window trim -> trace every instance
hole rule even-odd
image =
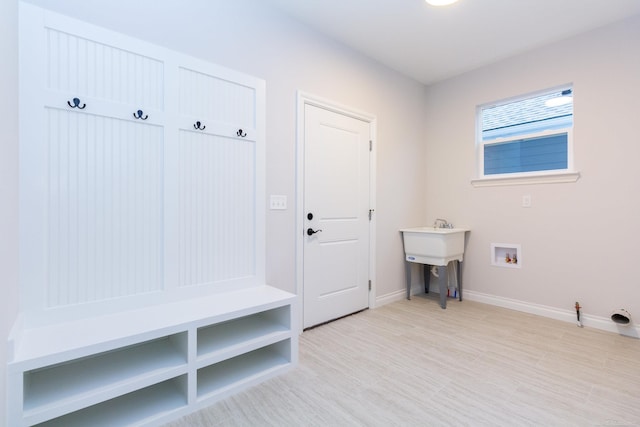
[[[576,182],[580,177],[580,173],[576,171],[556,171],[532,172],[522,173],[515,176],[517,174],[504,174],[491,177],[476,178],[471,180],[471,184],[475,187],[504,186],[513,185],[539,184],[558,183],[569,183]]]
[[[486,103],[476,107],[476,162],[477,166],[476,177],[471,180],[471,184],[476,187],[535,184],[558,183],[568,183],[575,182],[580,178],[580,173],[574,167],[573,130],[573,126],[569,128],[548,129],[543,131],[509,137],[498,138],[485,141],[482,135],[482,115],[483,109],[511,103],[564,89],[573,89],[573,85],[570,84],[533,92],[526,95],[509,98],[501,101]],[[484,150],[485,146],[538,137],[557,135],[567,133],[567,169],[561,169],[484,175]]]

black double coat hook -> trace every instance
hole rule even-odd
[[[145,115],[144,114],[142,110],[137,110],[137,112],[133,113],[134,118],[137,119],[146,120],[148,119],[148,115]],[[144,117],[142,116],[144,115]]]
[[[73,98],[73,106],[70,101],[67,101],[67,104],[72,108],[84,109],[86,106],[87,105],[83,103],[81,107],[80,105],[80,101],[81,102],[79,98]]]

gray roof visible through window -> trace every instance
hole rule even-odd
[[[535,97],[524,99],[501,105],[485,107],[482,110],[482,131],[485,132],[499,130],[530,123],[540,122],[563,117],[571,117],[573,114],[573,104],[571,103],[559,106],[549,107],[544,104],[546,100],[563,95],[561,90],[556,92],[550,93]]]

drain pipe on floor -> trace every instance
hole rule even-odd
[[[620,309],[614,311],[611,316],[611,320],[615,323],[619,325],[630,325],[631,323],[631,316],[629,312],[625,309]]]

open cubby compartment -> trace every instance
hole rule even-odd
[[[197,373],[197,393],[198,399],[206,399],[218,396],[225,396],[234,389],[255,384],[279,373],[290,367],[292,359],[291,339],[286,339],[231,358],[199,369]]]
[[[23,372],[24,398],[24,417],[36,422],[60,416],[96,404],[127,392],[167,380],[187,372],[187,332],[182,332],[103,352]]]
[[[187,375],[184,374],[141,389],[48,421],[37,425],[39,426],[54,427],[82,427],[91,426],[118,427],[136,425],[157,425],[163,419],[173,412],[184,410],[187,406]]]
[[[522,254],[521,245],[517,244],[493,243],[491,245],[491,261],[494,266],[513,268],[521,268],[522,262]]]
[[[286,305],[279,307],[259,312],[223,322],[198,328],[197,333],[197,356],[199,360],[207,359],[210,363],[278,341],[290,336],[291,330],[291,305]]]

